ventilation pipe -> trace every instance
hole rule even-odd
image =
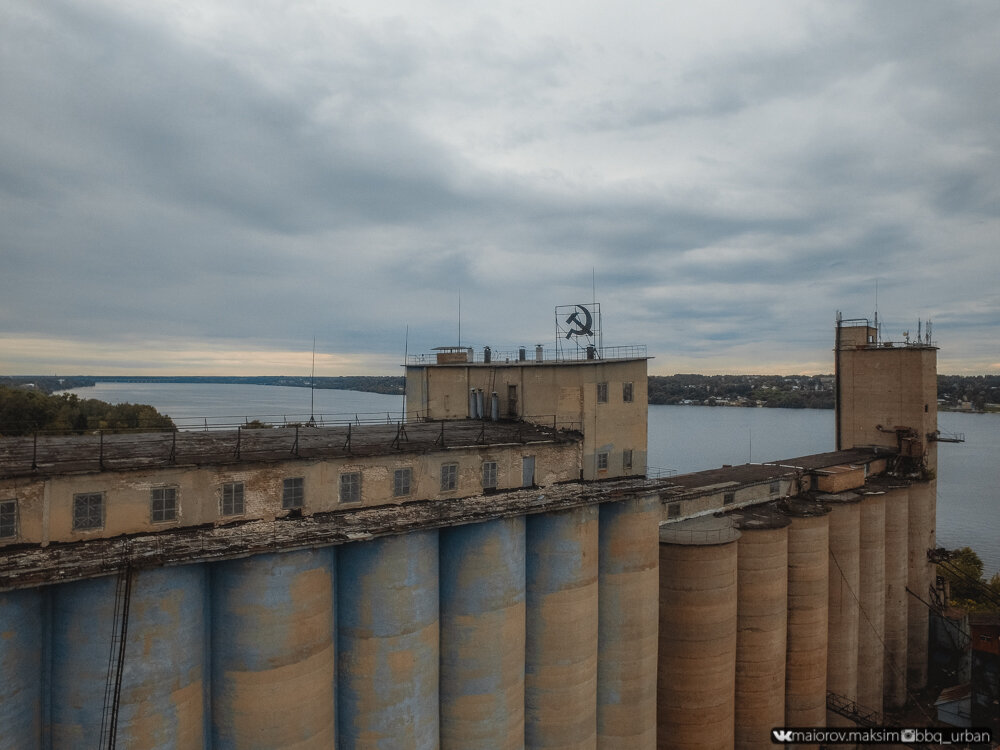
[[[477,419],[476,400],[476,393],[475,389],[470,389],[469,396],[469,406],[468,411],[470,419]]]
[[[485,419],[484,396],[482,389],[476,389],[476,419]]]
[[[520,347],[518,351],[518,360],[524,362],[522,361],[526,361],[526,351],[525,347]]]
[[[499,421],[499,398],[497,392],[492,392],[491,397],[491,421]]]
[[[490,363],[492,354],[490,346],[485,346],[483,352],[483,359],[484,363]]]
[[[535,361],[539,363],[542,362],[544,357],[543,352],[543,346],[539,343],[535,348]]]

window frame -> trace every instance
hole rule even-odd
[[[608,403],[608,382],[598,382],[596,385],[596,402],[599,404]]]
[[[609,467],[609,452],[605,451],[601,451],[596,454],[596,471],[608,471]]]
[[[780,481],[772,481],[769,485],[769,493],[771,496],[780,494]]]
[[[483,490],[498,489],[498,463],[495,461],[483,461],[482,468],[482,486]]]
[[[632,470],[633,466],[633,449],[623,449],[622,454],[622,462],[623,470]]]
[[[241,481],[227,482],[222,484],[220,499],[220,516],[228,517],[245,515],[246,510],[245,495],[245,483]]]
[[[402,467],[394,470],[393,479],[393,497],[406,497],[412,495],[412,484],[413,474],[412,467]]]
[[[282,480],[282,509],[287,510],[299,509],[304,507],[305,496],[304,477],[299,476],[297,477],[287,477]]]
[[[0,539],[16,539],[18,535],[18,505],[16,497],[0,500]],[[4,533],[4,528],[10,528],[10,533]]]
[[[362,498],[362,475],[360,471],[353,472],[343,472],[339,474],[338,489],[338,494],[339,502],[343,504],[356,504],[361,502]]]
[[[103,529],[105,524],[105,492],[88,492],[86,493],[75,493],[73,497],[72,520],[72,530],[84,532]],[[82,503],[88,503],[87,519],[83,519],[80,511]],[[97,508],[97,522],[94,522],[94,507],[95,503]],[[81,523],[82,519],[86,521],[85,525]]]
[[[155,524],[175,522],[178,518],[178,487],[169,485],[150,488],[150,522]]]
[[[677,502],[668,504],[668,519],[676,519],[681,517],[681,507],[679,502]]]
[[[727,505],[735,503],[735,491],[731,492],[725,492],[723,495],[723,505]]]
[[[623,398],[623,403],[632,403],[634,400],[634,386],[632,381],[627,381],[622,383],[623,389],[622,388]]]
[[[458,470],[459,464],[456,462],[449,462],[441,464],[440,492],[446,492],[455,491],[458,486]]]

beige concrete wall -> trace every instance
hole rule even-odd
[[[885,536],[885,648],[884,675],[884,707],[890,710],[897,710],[903,707],[907,699],[906,671],[907,667],[907,595],[908,528],[908,489],[904,486],[887,490],[886,497]]]
[[[881,714],[883,706],[883,687],[885,620],[885,522],[886,516],[885,497],[881,493],[865,496],[861,504],[860,529],[860,609],[858,647],[858,704]]]
[[[778,483],[778,492],[771,492],[771,482],[742,485],[735,482],[726,483],[702,495],[674,500],[665,495],[662,498],[661,521],[666,523],[706,514],[716,510],[731,510],[741,506],[757,504],[784,497],[797,495],[799,485],[797,480],[786,478],[774,481]],[[669,508],[674,503],[680,503],[681,515],[677,518],[671,518]],[[729,492],[734,494],[733,503],[725,504],[725,497]]]
[[[522,461],[525,456],[535,457],[535,484],[543,486],[579,478],[580,448],[578,444],[533,444],[450,449],[431,453],[322,460],[292,460],[267,464],[176,468],[67,475],[29,482],[18,480],[0,480],[0,499],[18,500],[18,537],[0,541],[0,547],[18,543],[64,542],[247,519],[272,519],[288,514],[282,507],[283,479],[301,477],[304,481],[303,515],[349,507],[364,507],[412,501],[477,495],[482,493],[482,466],[484,461],[496,461],[498,488],[516,488],[522,485]],[[97,530],[73,531],[74,496],[83,493],[102,493],[104,498],[104,525]],[[177,490],[177,520],[155,523],[151,522],[151,489],[170,486]],[[231,482],[244,482],[245,513],[235,516],[221,516],[222,485]],[[361,503],[341,504],[339,494],[341,473],[361,473]],[[402,497],[393,496],[395,469],[411,468],[411,493]],[[441,465],[458,463],[458,489],[441,492]]]
[[[827,671],[827,690],[853,701],[857,699],[859,613],[858,594],[860,587],[860,504],[856,495],[853,502],[846,495],[841,502],[830,502],[829,527],[829,605]],[[828,711],[829,726],[854,726],[850,721]]]
[[[646,469],[648,402],[646,359],[627,360],[585,360],[570,362],[523,362],[407,367],[407,418],[460,419],[469,417],[469,391],[480,388],[484,394],[484,408],[489,415],[491,393],[498,393],[500,417],[504,419],[524,419],[546,425],[581,430],[584,434],[582,465],[584,480],[600,479],[631,474],[642,475]],[[516,414],[509,411],[509,387],[514,387],[517,397]],[[607,383],[607,403],[598,403],[598,386]],[[625,403],[622,392],[624,383],[632,383],[632,400]],[[632,469],[624,468],[622,460],[625,450],[632,450]],[[598,469],[599,453],[608,453],[608,469]]]

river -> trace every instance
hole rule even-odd
[[[648,463],[651,469],[670,469],[683,473],[719,467],[724,464],[771,461],[834,450],[834,414],[832,410],[809,410],[688,406],[649,406]],[[111,402],[146,403],[171,416],[181,429],[197,429],[207,424],[240,424],[247,418],[273,422],[307,420],[312,413],[319,420],[357,419],[361,421],[397,419],[402,409],[402,397],[353,391],[317,390],[311,395],[305,388],[253,385],[160,383],[98,383],[92,387],[70,390],[82,398],[96,398]],[[966,443],[939,443],[937,535],[939,545],[950,548],[970,546],[982,557],[988,577],[1000,569],[1000,414],[975,414],[944,412],[939,414],[939,428],[946,433],[965,433]]]

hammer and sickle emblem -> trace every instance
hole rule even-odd
[[[592,327],[593,321],[592,315],[588,309],[581,305],[576,305],[578,311],[574,311],[565,321],[568,326],[571,326],[565,337],[567,339],[574,335],[580,336],[584,335],[589,336],[593,335]],[[583,311],[585,318],[581,321],[579,311]],[[575,324],[579,328],[572,328]]]

